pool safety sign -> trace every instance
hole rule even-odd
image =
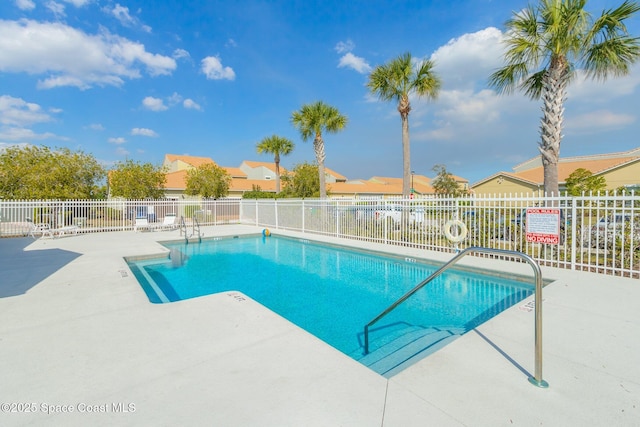
[[[532,243],[559,244],[560,230],[560,209],[554,208],[526,208],[526,241]]]

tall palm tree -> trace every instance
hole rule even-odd
[[[294,143],[289,139],[275,135],[263,139],[257,144],[256,149],[259,154],[266,153],[274,154],[275,171],[276,175],[276,193],[280,193],[280,156],[290,154],[294,148]]]
[[[403,184],[402,189],[403,197],[408,198],[410,194],[410,154],[409,123],[408,119],[411,108],[409,97],[412,94],[432,100],[436,100],[441,86],[441,81],[433,69],[435,63],[430,60],[424,60],[415,64],[410,53],[406,53],[385,64],[378,66],[371,72],[367,85],[370,91],[384,101],[397,101],[397,109],[401,115],[402,125],[403,169]]]
[[[335,133],[343,129],[348,122],[348,118],[340,113],[339,110],[321,101],[303,105],[301,109],[293,113],[291,119],[293,126],[299,130],[303,141],[307,141],[312,138],[318,169],[320,184],[320,198],[326,198],[326,192],[324,162],[326,157],[323,138],[322,135],[324,132]]]
[[[489,83],[501,93],[510,93],[516,88],[523,90],[531,99],[543,99],[543,116],[541,120],[539,148],[544,170],[544,191],[549,194],[558,194],[558,164],[562,134],[564,106],[568,85],[575,76],[577,69],[583,68],[588,78],[604,80],[610,76],[619,76],[628,74],[630,67],[638,58],[640,50],[638,40],[628,34],[624,21],[640,10],[637,2],[625,1],[617,8],[606,10],[595,20],[584,10],[587,0],[540,0],[537,6],[530,6],[514,15],[506,24],[506,44],[505,65],[490,76]]]

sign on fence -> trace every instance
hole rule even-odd
[[[526,238],[527,242],[536,243],[555,244],[559,244],[560,230],[560,209],[554,208],[526,208]]]

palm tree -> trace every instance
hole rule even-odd
[[[276,193],[280,193],[280,155],[288,155],[294,150],[294,143],[289,139],[275,135],[264,138],[261,142],[257,144],[256,149],[259,154],[266,153],[274,154],[275,171],[276,175]]]
[[[575,76],[577,68],[583,68],[588,78],[604,80],[610,76],[619,76],[628,74],[631,65],[639,58],[638,38],[629,36],[624,21],[640,10],[637,2],[625,1],[617,8],[606,10],[595,20],[584,9],[587,0],[540,0],[536,7],[530,5],[525,9],[514,14],[506,24],[506,44],[505,65],[490,76],[489,83],[501,93],[511,93],[516,87],[524,91],[531,99],[543,99],[543,116],[541,120],[539,148],[544,170],[544,189],[547,194],[558,194],[558,164],[562,134],[564,106],[568,85]]]
[[[409,97],[413,92],[420,97],[426,97],[432,100],[437,98],[442,82],[433,70],[434,62],[430,60],[424,60],[414,65],[411,54],[406,53],[383,65],[377,66],[370,75],[367,86],[371,92],[375,94],[383,101],[397,101],[397,109],[401,115],[402,125],[403,169],[403,185],[402,189],[403,197],[408,198],[410,194],[410,155],[409,124],[408,119],[411,108]]]
[[[303,141],[307,141],[312,138],[317,163],[320,182],[320,198],[326,198],[326,192],[324,162],[326,157],[323,138],[322,136],[323,132],[335,133],[343,129],[348,122],[348,118],[340,113],[336,108],[326,104],[320,100],[314,103],[303,105],[301,109],[293,113],[291,119],[293,125],[300,131]]]

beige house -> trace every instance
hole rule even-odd
[[[558,175],[560,191],[565,191],[566,180],[575,170],[582,168],[590,171],[595,176],[601,176],[605,178],[607,190],[612,190],[622,187],[632,188],[640,186],[640,147],[629,151],[596,155],[561,158],[558,165]],[[543,192],[544,181],[543,168],[540,155],[513,167],[513,172],[499,172],[473,184],[472,189],[473,193],[479,195],[506,194],[538,194]]]
[[[275,192],[275,165],[272,163],[244,161],[239,167],[223,167],[231,177],[231,181],[229,197],[241,197],[244,192],[251,191],[256,187],[260,187],[261,191],[268,191]],[[206,164],[216,164],[212,159],[205,157],[187,156],[167,154],[162,165],[169,171],[166,175],[165,190],[166,198],[184,198],[185,194],[187,173],[188,170]]]
[[[184,198],[184,191],[186,187],[187,170],[206,164],[216,164],[213,160],[207,157],[201,157],[180,155],[166,154],[162,166],[167,170],[165,186],[165,197],[171,199]]]
[[[396,198],[402,196],[402,178],[397,178],[376,176],[366,180],[349,180],[341,174],[325,166],[326,183],[330,198],[350,198],[375,199]],[[239,167],[223,167],[232,178],[228,197],[241,197],[245,193],[258,188],[262,191],[275,192],[275,164],[270,162],[243,161]],[[187,170],[206,164],[217,164],[211,159],[206,157],[186,156],[167,154],[162,165],[168,170],[165,186],[167,198],[185,198]],[[435,193],[431,183],[431,179],[422,175],[412,175],[412,184],[416,196],[431,195]],[[468,189],[468,179],[453,176],[462,188]],[[282,175],[286,170],[281,167],[280,171]]]

